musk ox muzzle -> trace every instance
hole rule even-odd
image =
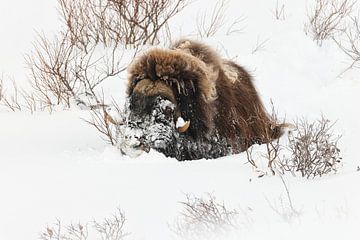
[[[140,96],[132,96],[135,98],[130,98],[127,104],[128,112],[126,118],[125,124],[121,126],[119,143],[119,147],[123,153],[131,157],[137,157],[143,152],[149,152],[151,148],[157,150],[165,148],[173,143],[178,132],[175,121],[176,116],[175,113],[175,105],[170,101],[160,96],[152,97]],[[186,125],[181,127],[180,131],[185,132]]]

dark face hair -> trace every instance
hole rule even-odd
[[[146,96],[134,92],[129,98],[127,103],[129,111],[128,111],[126,124],[122,127],[121,132],[120,149],[127,155],[132,156],[136,156],[140,155],[142,151],[148,151],[152,148],[159,151],[165,148],[174,141],[175,134],[177,134],[175,124],[175,105],[170,101],[164,97],[160,96]]]
[[[128,99],[126,108],[129,110],[127,114],[126,124],[120,127],[120,135],[119,147],[123,153],[131,157],[136,157],[145,151],[148,152],[151,148],[169,157],[174,157],[179,160],[185,160],[205,158],[215,158],[229,154],[232,151],[227,143],[215,133],[209,138],[195,139],[187,133],[179,133],[176,129],[175,123],[176,119],[176,106],[169,100],[161,95],[155,96],[145,96],[134,93]]]

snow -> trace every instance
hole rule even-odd
[[[111,216],[118,206],[124,211],[127,219],[125,226],[126,231],[132,233],[127,239],[177,239],[170,227],[179,215],[186,193],[199,197],[213,194],[219,202],[224,202],[228,208],[238,210],[238,227],[222,239],[304,239],[357,239],[360,219],[360,172],[356,170],[360,163],[358,145],[360,108],[356,107],[360,99],[360,69],[353,69],[339,75],[349,64],[345,55],[330,41],[325,41],[320,48],[310,37],[305,35],[303,27],[306,20],[306,10],[311,1],[285,1],[285,20],[276,20],[272,14],[276,4],[275,0],[259,3],[255,1],[233,0],[228,10],[227,19],[238,16],[240,11],[245,17],[243,33],[228,36],[222,32],[203,41],[217,48],[224,57],[232,58],[251,72],[266,107],[270,110],[270,98],[281,115],[290,121],[301,116],[313,121],[323,115],[336,122],[335,131],[343,136],[339,142],[343,159],[338,173],[310,180],[288,174],[282,177],[289,190],[293,207],[291,210],[286,189],[280,175],[271,175],[264,162],[259,162],[261,173],[247,163],[246,154],[240,154],[213,160],[178,162],[152,150],[135,158],[122,155],[117,147],[109,146],[89,124],[82,120],[90,118],[87,110],[56,110],[50,114],[46,112],[10,112],[0,106],[0,239],[9,240],[38,239],[39,233],[58,219],[65,225],[80,222],[85,223]],[[2,54],[0,58],[0,72],[13,76],[18,85],[27,85],[27,79],[22,57],[31,47],[35,29],[49,34],[59,27],[54,4],[41,0],[28,2],[24,0],[25,8],[16,8],[11,1],[2,2],[0,28],[1,32],[0,47]],[[202,0],[195,2],[178,17],[173,38],[183,35],[194,35],[194,27],[199,6],[213,6],[215,2]],[[120,101],[124,103],[126,72],[118,78],[113,78],[104,90]],[[266,42],[263,49],[252,53],[258,39]],[[261,157],[263,146],[255,146],[254,153]],[[14,25],[5,25],[6,19],[13,19]]]

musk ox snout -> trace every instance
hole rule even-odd
[[[150,147],[148,143],[146,141],[145,137],[140,129],[132,129],[128,127],[125,128],[127,129],[125,135],[123,132],[123,136],[119,144],[119,147],[122,153],[132,158],[135,158],[139,156],[144,152],[148,152],[150,151]]]
[[[126,122],[121,128],[120,132],[121,132],[118,146],[122,153],[131,157],[136,157],[140,155],[144,152],[149,152],[150,148],[157,149],[161,149],[172,143],[174,140],[174,136],[177,131],[174,120],[175,110],[175,105],[170,101],[161,97],[154,98],[147,98],[150,102],[145,103],[147,107],[141,106],[137,109],[137,104],[131,104],[131,98],[129,104],[126,106],[130,106]]]
[[[143,130],[140,128],[136,128],[128,126],[130,125],[126,125],[122,128],[121,132],[122,132],[120,141],[119,142],[119,146],[118,146],[123,154],[127,155],[130,157],[134,158],[140,156],[145,150],[145,152],[149,152],[150,151],[150,147],[146,140],[145,134]]]

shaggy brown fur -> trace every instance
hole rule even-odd
[[[189,130],[184,134],[188,137],[189,141],[203,139],[209,139],[214,135],[231,147],[231,153],[237,153],[245,150],[254,143],[264,143],[280,136],[280,127],[271,122],[265,110],[254,86],[250,75],[242,67],[231,61],[221,59],[214,50],[204,44],[188,40],[181,40],[173,45],[170,50],[153,49],[136,59],[129,68],[128,94],[130,98],[133,93],[140,95],[152,96],[159,95],[168,99],[175,104],[177,115],[181,115],[185,119],[191,122]]]

